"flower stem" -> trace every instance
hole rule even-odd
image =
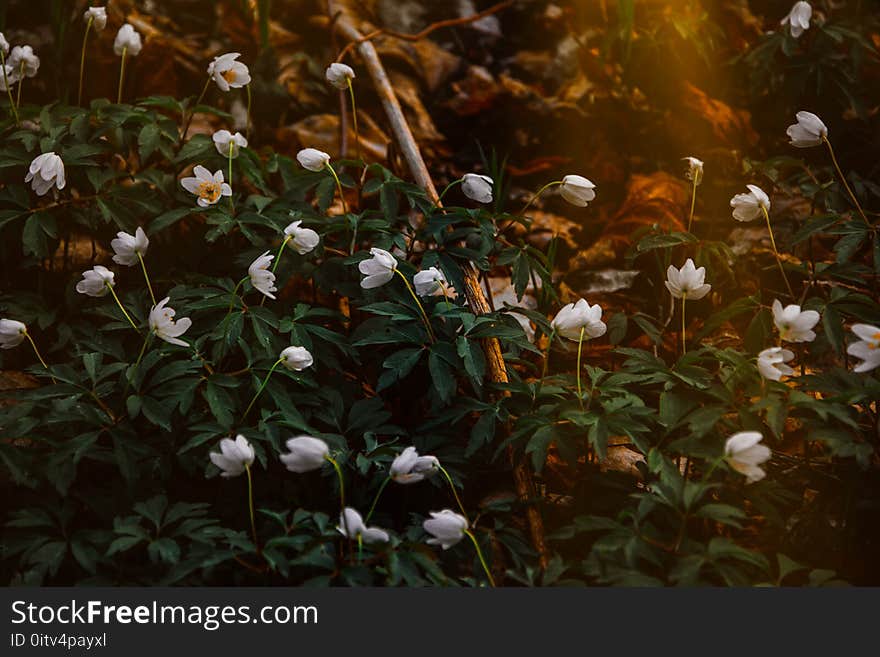
[[[458,495],[457,491],[453,482],[448,472],[442,465],[438,464],[437,466],[446,479],[449,485],[457,504],[465,519],[468,519],[468,517],[464,507]],[[467,523],[470,523],[469,519]]]
[[[20,66],[19,81],[16,97],[16,108],[20,107],[21,99],[21,94],[23,83],[24,77],[25,63],[26,62],[22,61]]]
[[[248,496],[250,520],[253,539],[258,554],[260,550],[255,524],[255,517],[253,497],[253,486],[251,469],[249,465],[245,465],[247,475],[248,487]]]
[[[251,114],[252,100],[252,94],[250,84],[247,84],[246,87],[247,100],[246,121],[245,132],[246,130],[246,139],[249,139],[249,131],[251,122],[250,118]]]
[[[117,104],[120,104],[122,95],[124,76],[125,70],[125,66],[127,51],[127,47],[124,47],[121,56],[121,64],[119,80],[118,89],[117,100]]]
[[[578,343],[577,361],[576,364],[577,368],[576,372],[577,380],[578,398],[582,411],[584,410],[584,404],[582,390],[581,362],[582,358],[582,349],[585,331],[585,326],[581,328]]]
[[[138,260],[139,259],[148,289],[152,302],[153,306],[157,305],[156,304],[156,300],[147,271],[142,255],[137,251]]]
[[[228,308],[226,316],[223,321],[224,325],[232,311],[236,299],[238,298],[237,293],[240,287],[247,281],[249,277],[245,277],[237,283],[231,294],[230,304]]]
[[[685,313],[686,305],[686,300],[685,296],[682,296],[681,303],[681,337],[682,355],[686,355],[686,311]]]
[[[348,538],[350,559],[353,559],[352,539],[349,528],[345,511],[345,497],[344,478],[339,463],[328,455],[324,458],[333,466],[338,478],[340,490],[340,510],[341,508],[340,518],[344,528],[346,537]]]
[[[449,183],[444,189],[441,193],[438,198],[438,203],[442,200],[445,195],[452,187],[463,182],[464,178],[463,177]]]
[[[244,422],[255,403],[265,388],[278,365],[282,363],[284,359],[278,359],[270,369],[267,375],[263,381],[260,387],[249,404],[242,418],[242,422]]]
[[[105,284],[109,290],[114,299],[121,311],[132,327],[136,331],[138,331],[137,325],[133,321],[129,314],[128,314],[116,293],[113,285]]]
[[[79,75],[79,82],[77,103],[78,107],[81,103],[83,84],[84,68],[86,52],[87,39],[94,20],[93,16],[90,16],[88,20],[84,35],[81,54],[81,59]]]
[[[477,555],[489,582],[490,586],[494,588],[496,585],[490,570],[485,560],[478,542],[473,533],[469,530],[465,530],[465,534],[470,538],[475,548]]]
[[[774,235],[770,221],[769,214],[766,208],[761,204],[761,208],[765,218],[770,238],[771,244],[777,263],[790,296],[794,299],[796,298],[789,282],[782,263],[776,244]]]
[[[348,87],[350,95],[352,110],[353,125],[355,136],[356,156],[358,160],[361,160],[360,142],[357,116],[357,112],[355,100],[355,95],[350,77],[348,80]]]
[[[385,488],[391,480],[391,476],[387,476],[383,481],[375,497],[366,517],[365,516],[364,524],[368,523],[374,511],[378,501]]]
[[[697,191],[697,179],[695,175],[694,177],[692,188],[692,197],[691,201],[689,217],[688,221],[687,230],[690,234],[694,213],[695,207],[695,203]]]
[[[14,117],[16,126],[18,126],[20,122],[17,109],[12,94],[6,70],[6,65],[5,56],[1,48],[0,50],[0,68],[2,68],[3,80],[5,88],[6,88],[10,103],[10,107]]]
[[[348,211],[342,188],[341,183],[332,165],[328,162],[326,165],[327,168],[331,173],[336,183],[341,202],[343,206],[344,213],[348,214]]]
[[[209,76],[198,98],[192,107],[192,110],[189,114],[183,128],[181,135],[181,144],[186,137],[186,136],[191,123],[194,117],[196,107],[201,103],[207,91],[211,81],[211,77]]]
[[[274,273],[278,266],[283,252],[286,246],[287,242],[291,240],[291,236],[287,235],[283,241],[278,251],[271,271]]]
[[[436,339],[433,330],[425,310],[419,299],[407,278],[398,269],[394,269],[394,272],[398,274],[404,282],[409,292],[416,303],[422,316],[423,321],[426,327],[431,343],[435,343]]]
[[[856,196],[850,187],[840,167],[836,158],[835,153],[829,140],[825,134],[821,137],[827,147],[837,174],[851,199],[860,214],[866,223],[870,225],[865,212],[861,206]]]
[[[230,187],[230,191],[232,188],[233,166],[233,149],[234,143],[231,139],[229,143],[228,162],[228,179]],[[230,214],[234,215],[234,205],[233,196],[231,193],[229,197]]]
[[[25,330],[24,334],[27,339],[30,343],[35,354],[43,367],[48,371],[48,366],[39,351],[37,347],[35,342],[27,330]],[[52,379],[53,383],[57,383],[57,382],[53,375]]]
[[[561,185],[563,181],[553,181],[546,184],[537,191],[527,203],[520,212],[519,215],[524,215],[525,213],[531,206],[543,193],[547,189],[552,186],[557,185]]]

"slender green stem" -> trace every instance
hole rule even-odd
[[[229,144],[228,161],[228,184],[230,185],[230,189],[232,188],[233,170],[233,155],[234,141],[230,140]],[[234,205],[233,196],[231,193],[229,197],[230,214],[234,214]]]
[[[761,208],[765,218],[770,238],[771,244],[779,269],[781,273],[787,289],[790,295],[794,299],[796,299],[784,269],[776,244],[774,235],[770,221],[769,214],[766,208],[761,204]]]
[[[531,206],[549,187],[562,184],[562,180],[558,181],[553,181],[548,183],[541,187],[537,193],[533,195],[531,199],[527,203],[520,212],[519,215],[524,215],[525,213]]]
[[[181,135],[181,145],[186,137],[189,128],[194,117],[196,108],[202,101],[208,89],[212,78],[209,76],[201,92],[188,115],[187,119],[185,122]]]
[[[254,404],[264,390],[276,368],[283,362],[283,359],[278,359],[270,369],[258,390],[249,404],[242,418],[242,422],[245,421]]]
[[[379,488],[366,517],[365,516],[364,524],[368,523],[374,511],[378,501],[381,495],[388,484],[391,480],[391,476],[387,476],[383,481]]]
[[[0,68],[2,68],[3,79],[5,88],[6,88],[10,103],[10,107],[12,111],[15,121],[17,127],[20,122],[16,105],[13,98],[8,77],[6,71],[6,64],[5,55],[0,48]]]
[[[138,332],[138,327],[127,312],[124,307],[117,295],[113,285],[105,284],[123,314],[134,330]]]
[[[252,96],[251,87],[249,83],[246,87],[247,101],[246,120],[246,124],[245,128],[246,132],[246,139],[249,139],[249,133],[251,121]]]
[[[328,455],[324,457],[333,466],[338,478],[340,490],[340,510],[341,508],[340,518],[347,538],[349,543],[349,550],[350,558],[353,560],[352,539],[345,512],[345,495],[344,478],[339,463]]]
[[[156,300],[151,284],[149,276],[146,269],[144,260],[140,252],[137,252],[138,259],[139,259],[148,289],[152,302],[153,306],[157,305],[156,304]]]
[[[827,147],[837,174],[855,206],[865,222],[870,225],[865,212],[861,206],[856,196],[850,187],[840,167],[830,141],[824,134],[822,138]]]
[[[455,500],[463,516],[468,519],[467,513],[459,497],[455,486],[447,470],[443,466],[438,463],[437,466],[446,479],[449,485]],[[467,523],[470,523],[469,519]]]
[[[361,160],[360,142],[355,96],[351,80],[349,77],[348,82],[348,87],[350,95],[352,110],[353,124],[355,136],[356,154],[357,159]]]
[[[681,337],[682,355],[686,355],[686,295],[683,295],[681,299]]]
[[[343,206],[344,213],[348,213],[347,205],[344,197],[343,190],[340,180],[331,164],[327,162],[326,167],[331,173],[336,183],[341,202]]]
[[[16,107],[20,107],[21,101],[21,94],[24,78],[25,80],[24,70],[25,72],[25,63],[26,62],[22,61],[20,66],[19,81],[16,97]]]
[[[43,367],[48,371],[49,368],[38,349],[35,342],[27,330],[23,333],[31,345],[34,352]],[[55,378],[51,376],[53,383],[57,382]]]
[[[697,191],[697,178],[695,174],[692,186],[692,196],[690,208],[689,218],[688,220],[687,231],[691,233],[691,229],[694,213],[695,207],[695,203]]]
[[[436,339],[433,330],[425,310],[418,297],[407,278],[399,270],[395,269],[394,272],[398,274],[404,282],[408,290],[418,307],[427,330],[431,343],[435,343]]]
[[[255,523],[255,516],[253,496],[253,490],[252,475],[250,465],[245,465],[247,475],[248,487],[248,498],[250,519],[252,534],[257,553],[260,552]]]
[[[464,178],[463,177],[449,183],[444,189],[441,193],[438,198],[438,203],[441,202],[446,193],[453,187],[463,182]]]
[[[582,390],[582,376],[581,372],[582,352],[582,348],[584,340],[585,328],[587,327],[582,327],[579,336],[576,366],[577,368],[576,373],[577,381],[578,399],[582,410],[584,410],[584,404]]]
[[[292,238],[290,235],[286,235],[278,251],[271,271],[274,273],[278,266],[283,252],[287,244]]]
[[[465,534],[470,538],[475,548],[478,558],[487,577],[489,583],[492,588],[496,587],[495,582],[490,570],[480,548],[479,544],[474,535],[470,530],[465,530]]]
[[[85,61],[87,40],[94,20],[93,16],[90,16],[88,20],[84,35],[81,54],[81,59],[79,75],[79,85],[78,89],[77,106],[81,105],[83,85],[84,67]]]
[[[722,454],[719,458],[715,459],[709,469],[705,474],[703,478],[703,482],[706,482],[714,471],[726,457]]]
[[[231,294],[230,304],[228,308],[226,316],[222,322],[225,323],[232,311],[235,301],[238,297],[237,293],[240,288],[249,278],[249,276],[240,280],[236,285]]]
[[[117,99],[117,104],[120,104],[122,95],[125,67],[127,51],[127,47],[124,47],[121,56],[121,63]]]
[[[358,544],[358,562],[359,564],[362,560],[363,544],[363,537],[361,533],[359,533],[357,538]]]
[[[148,332],[145,338],[140,351],[137,359],[134,365],[135,370],[138,367],[142,360],[149,342],[153,332]]]

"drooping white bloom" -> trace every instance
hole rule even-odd
[[[356,77],[355,73],[352,68],[345,64],[338,62],[334,62],[325,70],[325,77],[330,84],[338,89],[347,89],[351,80]]]
[[[852,326],[853,333],[861,339],[847,346],[847,353],[863,361],[855,366],[853,371],[858,373],[870,371],[880,366],[880,328],[871,325],[863,324],[856,324]]]
[[[699,300],[706,296],[711,289],[711,285],[705,283],[705,267],[696,268],[692,259],[688,258],[681,270],[670,265],[667,271],[667,281],[664,283],[674,298],[682,299]]]
[[[319,469],[329,455],[329,446],[322,440],[308,436],[298,436],[285,441],[289,453],[280,455],[280,459],[290,471],[297,473],[303,473]]]
[[[303,220],[298,220],[289,224],[284,230],[284,234],[288,236],[298,254],[303,255],[307,254],[315,249],[320,242],[320,237],[316,231],[301,226]]]
[[[442,271],[432,266],[425,270],[420,271],[415,274],[413,278],[413,282],[415,290],[418,295],[423,297],[443,294],[447,287],[447,281]]]
[[[268,269],[275,256],[266,252],[253,261],[248,269],[248,273],[252,286],[270,299],[277,299],[273,294],[278,289],[274,286],[275,278],[275,274]]]
[[[464,175],[462,183],[462,192],[469,198],[480,203],[491,203],[493,199],[492,193],[494,181],[491,177],[479,174],[469,173]]]
[[[105,7],[89,7],[85,12],[83,16],[85,21],[87,22],[91,19],[93,28],[97,31],[102,31],[106,26],[107,20],[107,16]]]
[[[763,479],[767,473],[759,465],[770,459],[771,451],[766,445],[760,444],[763,437],[759,432],[751,431],[745,431],[734,434],[728,438],[725,444],[725,458],[727,462],[733,469],[747,477],[747,483],[752,483]]]
[[[330,162],[330,158],[329,154],[314,148],[305,148],[298,152],[296,158],[300,165],[306,169],[315,172],[323,171]]]
[[[202,207],[208,207],[218,202],[221,197],[227,197],[232,195],[231,187],[224,181],[224,175],[222,170],[218,170],[212,175],[204,166],[198,165],[193,170],[194,176],[181,179],[181,185],[189,192],[198,196],[198,205]]]
[[[120,57],[124,51],[127,56],[136,56],[141,52],[142,46],[142,40],[140,35],[131,24],[125,23],[118,31],[114,41],[114,53]]]
[[[4,319],[0,319],[0,348],[5,349],[10,349],[16,347],[25,340],[27,332],[27,328],[25,324],[16,320]]]
[[[793,38],[798,39],[810,26],[810,22],[812,15],[812,7],[808,2],[801,0],[794,4],[788,15],[779,24],[783,26],[788,25]]]
[[[760,374],[766,379],[776,381],[780,381],[783,376],[789,376],[794,374],[794,370],[786,364],[794,358],[794,352],[780,347],[773,347],[761,351],[758,355],[757,362],[757,368]]]
[[[25,177],[25,183],[31,182],[32,189],[40,196],[45,195],[53,186],[60,190],[66,186],[65,169],[62,159],[53,152],[47,152],[38,156],[31,162],[28,172]]]
[[[704,166],[704,162],[696,157],[689,156],[682,159],[688,163],[688,168],[685,174],[687,179],[692,181],[696,185],[701,184],[703,176]]]
[[[279,356],[283,366],[289,370],[294,371],[301,371],[313,365],[314,360],[312,355],[307,348],[300,346],[291,346],[284,349]]]
[[[216,149],[221,156],[229,158],[231,149],[231,158],[237,158],[241,149],[248,146],[247,139],[239,132],[233,134],[229,131],[224,129],[213,133],[212,138]]]
[[[366,544],[377,542],[387,542],[390,540],[389,535],[386,531],[376,527],[366,527],[360,513],[351,507],[346,507],[340,514],[340,519],[337,529],[342,535],[350,539],[355,540],[359,539]]]
[[[746,185],[750,192],[735,195],[730,201],[730,205],[733,209],[733,218],[738,221],[747,222],[760,218],[765,210],[769,213],[770,205],[770,200],[766,193],[760,188],[754,185]]]
[[[465,517],[449,509],[445,509],[439,512],[430,512],[431,518],[424,521],[423,526],[424,530],[433,536],[427,540],[427,544],[440,545],[445,551],[456,544],[465,536],[465,532],[468,528],[468,523]]]
[[[796,147],[803,148],[816,146],[821,144],[828,134],[828,130],[823,121],[815,114],[805,111],[799,111],[796,115],[796,123],[788,127],[786,133],[790,139],[790,144]]]
[[[96,265],[90,270],[83,272],[83,280],[79,281],[76,286],[76,291],[82,294],[94,297],[102,297],[109,293],[111,287],[115,286],[114,273],[105,267],[100,265]]]
[[[393,461],[390,467],[390,476],[393,481],[402,484],[410,484],[420,482],[427,476],[439,468],[439,460],[433,456],[420,456],[415,448],[411,446],[404,449]]]
[[[816,333],[812,330],[820,319],[819,312],[812,310],[802,311],[799,305],[791,304],[783,308],[781,303],[777,298],[772,305],[772,312],[775,325],[779,332],[781,340],[789,342],[812,342],[816,337]]]
[[[255,459],[254,448],[243,435],[239,434],[235,439],[224,438],[220,443],[221,453],[211,452],[209,456],[211,462],[222,471],[220,476],[227,477],[233,477],[238,476],[245,472],[246,468],[252,465]]]
[[[247,66],[243,62],[236,61],[241,53],[227,53],[214,58],[207,68],[208,74],[222,91],[227,92],[232,88],[240,88],[250,83],[251,77]]]
[[[358,266],[359,271],[366,276],[361,282],[361,288],[368,289],[379,287],[389,282],[393,277],[397,267],[397,260],[389,252],[379,248],[371,248],[370,253],[373,257],[360,262]]]
[[[192,320],[189,318],[181,318],[175,321],[174,318],[176,311],[170,307],[165,307],[171,297],[166,297],[151,309],[149,316],[149,322],[150,330],[159,338],[171,344],[186,347],[190,346],[185,341],[178,339],[192,326]]]
[[[19,79],[22,75],[29,78],[36,76],[40,66],[40,59],[34,52],[30,45],[13,47],[7,61],[7,63]]]
[[[0,72],[0,91],[7,91],[7,82],[10,88],[20,80],[20,76],[12,68],[9,64],[6,64],[3,70],[5,71],[5,79],[2,72]]]
[[[583,337],[588,339],[600,337],[605,334],[607,327],[601,319],[603,310],[598,304],[592,306],[583,298],[574,303],[569,303],[560,310],[550,324],[560,336],[577,341],[581,339],[581,332],[583,329]]]
[[[5,36],[1,31],[0,33],[0,49],[5,57],[9,53],[10,49],[10,45]]]
[[[562,180],[560,187],[560,192],[563,198],[569,203],[578,207],[585,207],[596,197],[595,184],[583,177],[578,175],[566,175]]]
[[[139,263],[139,257],[145,256],[149,244],[149,240],[146,235],[143,229],[139,226],[136,230],[134,235],[129,234],[121,231],[117,233],[117,237],[111,241],[111,247],[115,254],[112,259],[116,263],[125,266],[132,266]]]

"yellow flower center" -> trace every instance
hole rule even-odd
[[[231,84],[236,81],[236,74],[233,69],[229,69],[221,73],[221,75],[227,82]]]
[[[210,203],[215,203],[219,198],[221,194],[221,185],[215,182],[212,181],[208,182],[203,182],[199,185],[198,192],[199,198],[204,199]]]

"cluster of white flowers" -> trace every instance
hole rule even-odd
[[[6,91],[10,87],[26,78],[32,78],[36,76],[40,66],[40,60],[30,45],[16,46],[10,49],[10,45],[4,35],[0,32],[0,47],[5,63],[0,80],[0,90]]]

